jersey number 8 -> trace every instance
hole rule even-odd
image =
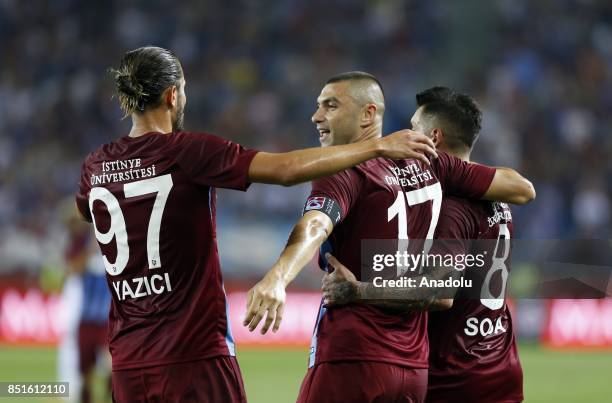
[[[506,261],[510,252],[510,232],[506,223],[499,223],[499,232],[492,259],[492,264],[483,282],[481,290],[481,303],[488,308],[492,310],[496,310],[502,308],[505,298],[505,292],[508,276],[508,270],[506,265]],[[500,293],[497,297],[492,295],[490,289],[490,283],[494,273],[499,271],[501,271],[501,279],[502,283]],[[503,237],[503,254],[498,256],[500,241]]]

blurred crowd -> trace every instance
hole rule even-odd
[[[61,260],[63,239],[62,210],[74,193],[82,162],[87,153],[129,131],[130,119],[123,120],[107,69],[117,65],[123,52],[149,43],[172,49],[182,61],[187,81],[186,129],[210,132],[270,152],[318,145],[318,135],[310,121],[319,90],[330,75],[349,70],[365,70],[378,76],[386,90],[385,133],[409,126],[417,91],[442,84],[471,94],[484,109],[484,125],[472,159],[477,161],[516,168],[534,182],[539,198],[529,206],[515,209],[517,234],[522,238],[609,238],[612,195],[612,24],[612,3],[604,0],[514,0],[439,2],[384,0],[187,1],[85,2],[76,0],[34,1],[0,0],[0,44],[2,63],[0,74],[0,271],[28,270],[35,273],[50,260]],[[282,248],[292,222],[298,218],[309,185],[290,188],[255,186],[246,194],[225,191],[219,194],[220,248],[228,276],[240,276],[254,266],[265,271]],[[246,260],[242,247],[246,242],[252,250]]]

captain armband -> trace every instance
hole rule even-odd
[[[302,215],[309,211],[314,210],[319,211],[327,215],[331,220],[334,226],[339,222],[342,216],[342,211],[339,204],[334,200],[330,198],[322,196],[312,196],[307,199]]]

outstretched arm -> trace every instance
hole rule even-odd
[[[427,164],[429,163],[428,157],[437,158],[434,144],[428,137],[410,130],[402,130],[384,137],[345,145],[311,148],[283,153],[273,153],[259,152],[253,159],[250,165],[248,173],[249,181],[254,182],[276,184],[288,186],[318,178],[328,176],[359,164],[372,158],[383,157],[394,159],[416,158]]]
[[[260,282],[259,282],[249,291],[247,299],[247,313],[243,323],[251,332],[256,328],[267,312],[267,316],[260,333],[265,334],[274,322],[273,331],[277,331],[281,323],[286,297],[285,288],[312,258],[318,249],[331,233],[333,228],[331,220],[326,214],[313,210],[305,213],[295,226],[282,253],[277,261]]]
[[[510,168],[501,168],[497,167],[492,182],[482,198],[488,200],[501,201],[514,204],[521,205],[525,204],[535,199],[536,195],[535,189],[531,182],[514,170]]]
[[[483,199],[515,204],[525,204],[536,198],[535,190],[532,184],[513,169],[501,167],[497,168],[462,160],[452,155],[441,152],[440,157],[432,163],[432,168],[440,180],[446,195],[452,195],[464,198]]]

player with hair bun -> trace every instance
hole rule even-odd
[[[216,241],[216,187],[246,191],[251,182],[278,184],[287,186],[332,174],[373,158],[381,156],[400,159],[412,157],[426,162],[436,156],[431,140],[408,129],[385,137],[325,149],[314,148],[283,153],[258,152],[210,134],[183,131],[186,78],[178,58],[171,51],[149,45],[125,53],[118,68],[109,70],[115,81],[119,102],[124,114],[132,118],[132,128],[128,134],[100,147],[88,156],[83,164],[76,199],[78,209],[83,218],[91,222],[102,254],[112,300],[109,317],[108,339],[113,368],[112,377],[113,400],[119,402],[164,401],[242,402],[246,400],[230,327]]]

